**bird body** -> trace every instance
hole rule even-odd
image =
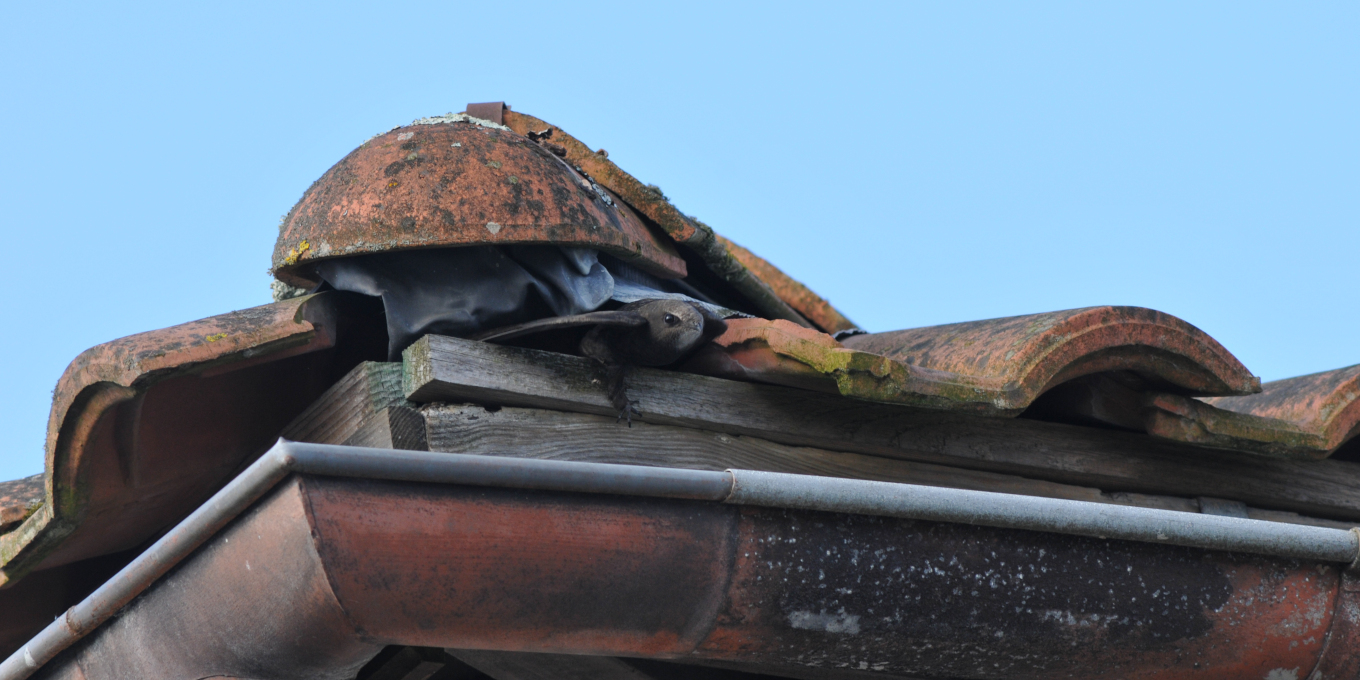
[[[619,410],[620,418],[627,418],[631,426],[631,415],[637,412],[634,403],[627,398],[626,376],[632,366],[661,367],[676,363],[701,346],[724,332],[727,326],[722,318],[702,307],[683,300],[665,298],[640,300],[626,304],[616,310],[545,319],[491,331],[474,337],[481,341],[498,342],[533,333],[576,326],[594,326],[582,339],[579,347],[582,354],[597,361],[605,370],[606,382],[612,404]]]
[[[624,305],[617,311],[637,313],[646,321],[638,326],[626,326],[603,324],[596,325],[581,341],[580,347],[583,354],[606,365],[618,364],[655,367],[664,366],[677,362],[700,345],[725,330],[725,322],[715,317],[705,318],[698,308],[684,301],[664,299],[638,301]]]

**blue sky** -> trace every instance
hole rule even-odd
[[[7,378],[0,399],[0,480],[39,472],[51,389],[67,363],[83,349],[114,338],[268,302],[268,262],[278,220],[323,171],[374,132],[476,101],[499,100],[565,128],[643,180],[660,185],[676,204],[805,282],[871,331],[1105,304],[1140,305],[1172,313],[1208,331],[1266,381],[1360,362],[1354,271],[1360,213],[1360,3],[684,3],[447,3],[161,5],[157,4],[0,3],[0,261],[0,348]]]

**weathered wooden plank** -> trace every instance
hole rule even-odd
[[[403,406],[389,406],[361,421],[353,434],[340,443],[353,446],[410,450],[428,450],[425,435],[425,419],[414,409]]]
[[[282,433],[283,438],[301,441],[412,450],[426,450],[424,420],[404,397],[401,390],[401,365],[397,363],[365,362],[353,369],[329,389],[293,421]]]
[[[682,427],[637,423],[631,428],[618,426],[615,418],[560,411],[507,408],[491,411],[476,405],[444,405],[428,408],[425,416],[406,405],[393,379],[397,364],[365,364],[356,368],[295,421],[292,430],[321,443],[555,459],[641,464],[721,470],[731,467],[900,482],[1198,512],[1201,504],[1195,499],[1122,492],[1108,493],[1094,488],[979,470],[963,469],[876,456],[785,445],[752,436],[735,436]],[[1338,527],[1341,523],[1307,517],[1289,512],[1248,508],[1251,518]]]
[[[754,437],[638,422],[631,427],[619,427],[613,417],[548,410],[507,407],[491,410],[476,404],[444,404],[425,408],[428,442],[432,451],[525,458],[646,465],[713,470],[735,468],[929,485],[1139,506],[1138,495],[1120,494],[1119,500],[1108,499],[1097,489],[984,471],[970,470],[868,455],[785,445]],[[1197,513],[1199,508],[1189,499],[1169,499],[1147,505]]]
[[[639,401],[640,421],[758,437],[783,444],[851,452],[1009,474],[1106,490],[1190,497],[1206,496],[1241,501],[1260,508],[1294,511],[1325,518],[1360,519],[1360,465],[1338,461],[1287,461],[1194,447],[1136,434],[1025,420],[974,417],[867,402],[789,388],[731,381],[670,371],[638,369],[630,379],[630,396]],[[613,413],[593,363],[577,357],[430,335],[406,350],[402,389],[413,402],[463,401],[609,415]]]
[[[497,680],[652,680],[652,677],[615,658],[541,653],[520,653],[450,649],[446,651],[464,663]]]
[[[674,426],[638,423],[620,428],[613,417],[548,410],[505,407],[491,410],[476,404],[443,404],[424,408],[429,449],[433,451],[526,458],[647,465],[715,470],[736,468],[927,485],[1144,507],[1200,513],[1202,504],[1196,499],[1122,492],[1106,493],[1098,489],[985,471],[956,468],[876,456],[785,445],[750,436],[731,435]],[[1289,512],[1245,508],[1251,518],[1349,529],[1348,523],[1308,517]]]

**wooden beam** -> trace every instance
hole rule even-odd
[[[401,389],[401,365],[396,363],[365,362],[356,367],[329,389],[286,427],[282,434],[284,438],[299,441],[409,450],[426,450],[424,420],[403,395]]]
[[[425,438],[425,420],[414,408],[393,405],[380,411],[363,420],[353,434],[341,442],[345,445],[408,450],[429,450]]]
[[[401,395],[399,363],[362,363],[332,387],[290,425],[284,436],[301,441],[414,450],[427,450],[567,460],[626,463],[705,469],[742,468],[921,484],[1195,512],[1202,511],[1200,499],[1126,492],[1107,492],[1096,488],[1000,473],[808,447],[790,446],[760,438],[639,422],[631,428],[618,426],[615,417],[514,407],[492,410],[475,405],[440,405],[421,414]],[[1327,526],[1347,526],[1340,522],[1313,518],[1291,512],[1250,507],[1245,511],[1255,519]]]
[[[781,387],[739,382],[662,370],[637,369],[630,380],[630,397],[639,401],[640,422],[702,429],[730,435],[752,436],[787,445],[859,453],[1011,475],[1120,492],[1238,500],[1257,507],[1300,512],[1324,518],[1360,520],[1360,465],[1338,461],[1288,461],[1200,448],[1136,434],[1027,420],[979,417],[894,406]],[[549,409],[610,416],[614,414],[594,363],[582,358],[438,336],[426,336],[405,351],[402,388],[410,402],[464,402]]]
[[[731,435],[674,426],[636,423],[631,428],[619,426],[614,417],[546,410],[506,407],[490,409],[476,404],[440,404],[424,409],[429,450],[467,454],[718,470],[734,468],[885,481],[1056,498],[1199,513],[1205,510],[1202,499],[1120,492],[1106,493],[1099,489],[978,470],[970,470],[869,455],[790,446],[750,436]],[[1348,529],[1352,524],[1308,517],[1285,511],[1242,508],[1253,519]]]

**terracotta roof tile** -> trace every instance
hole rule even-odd
[[[715,233],[718,240],[736,260],[753,272],[756,276],[768,284],[773,291],[799,313],[823,331],[831,333],[848,330],[857,330],[857,326],[827,301],[773,265],[741,246]]]
[[[1113,370],[1129,370],[1164,381],[1178,392],[1199,395],[1238,395],[1259,392],[1261,383],[1219,343],[1199,329],[1169,314],[1139,307],[1094,307],[857,336],[846,339],[846,346],[887,356],[913,365],[986,379],[1008,393],[1012,405],[1020,408],[1051,386],[1084,375]]]
[[[42,473],[33,476],[6,482],[0,482],[0,531],[6,531],[24,519],[43,503],[45,496],[45,488]]]
[[[365,142],[326,171],[306,192],[281,223],[272,261],[274,277],[298,287],[309,288],[321,282],[312,265],[326,259],[421,248],[531,243],[597,248],[663,278],[683,278],[687,270],[671,239],[651,228],[630,208],[590,187],[555,155],[521,135],[460,122],[403,126]]]
[[[504,110],[504,124],[521,135],[551,130],[551,140],[563,148],[566,159],[616,195],[662,230],[674,241],[697,255],[710,270],[725,280],[760,308],[761,313],[770,318],[790,320],[801,325],[814,325],[827,332],[835,332],[852,326],[848,320],[826,301],[763,260],[718,235],[707,225],[680,212],[657,187],[644,184],[609,160],[607,152],[594,150],[561,129],[535,117],[515,111]]]
[[[1276,457],[1313,459],[1327,457],[1360,432],[1360,365],[1271,382],[1264,385],[1261,394],[1195,400],[1164,395],[1149,401],[1148,431],[1159,436],[1219,448],[1237,449]]]
[[[1116,372],[1131,373],[1160,390],[1190,395],[1242,395],[1259,391],[1259,381],[1216,341],[1195,327],[1163,312],[1133,307],[1099,307],[854,336],[839,343],[827,335],[785,323],[758,320],[729,321],[729,331],[687,366],[689,371],[838,392],[846,396],[921,406],[1017,415],[1052,387],[1088,375]]]
[[[0,586],[6,585],[51,557],[57,564],[125,549],[146,540],[145,532],[178,519],[229,478],[249,455],[263,451],[281,427],[268,422],[281,403],[300,402],[299,411],[325,388],[326,374],[309,365],[280,370],[283,361],[333,347],[336,335],[334,294],[321,294],[234,312],[109,342],[87,350],[74,359],[57,383],[48,427],[46,465],[47,475],[24,481],[24,494],[39,484],[45,503],[20,525],[0,534]]]

